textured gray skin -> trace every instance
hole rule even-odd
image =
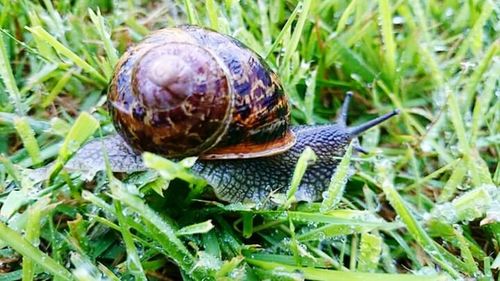
[[[317,156],[317,161],[308,167],[303,177],[298,190],[295,195],[296,199],[300,201],[312,201],[320,199],[322,194],[328,186],[331,177],[339,161],[338,157],[343,155],[347,146],[352,138],[345,126],[333,124],[321,126],[298,126],[292,128],[297,138],[296,144],[289,150],[281,154],[267,157],[248,159],[222,160],[198,160],[192,168],[194,172],[207,180],[209,184],[213,187],[217,197],[223,200],[233,202],[240,202],[246,199],[256,202],[261,202],[275,192],[285,193],[289,187],[295,166],[301,153],[307,146],[311,147]]]
[[[337,124],[318,126],[297,126],[292,128],[297,138],[297,142],[291,149],[284,153],[268,157],[248,159],[220,160],[197,160],[192,169],[194,173],[203,178],[212,186],[217,197],[223,200],[231,202],[240,202],[246,199],[256,202],[260,202],[268,197],[273,192],[286,192],[289,186],[295,166],[300,155],[307,145],[311,147],[318,157],[316,162],[309,166],[302,180],[296,195],[297,200],[313,201],[321,198],[321,194],[326,188],[338,162],[337,158],[343,155],[347,146],[351,139],[346,127]],[[91,141],[79,150],[73,158],[65,165],[65,169],[84,173],[86,178],[92,178],[96,172],[105,170],[104,150],[108,154],[111,170],[115,172],[132,172],[146,170],[141,155],[133,151],[118,134],[104,138]]]

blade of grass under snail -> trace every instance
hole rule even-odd
[[[176,231],[176,235],[178,236],[189,235],[197,234],[206,233],[213,229],[215,227],[214,226],[210,220],[207,221],[190,225],[184,227]]]
[[[41,227],[41,222],[44,212],[48,207],[49,199],[46,197],[36,202],[27,209],[28,216],[25,229],[26,231],[25,238],[36,247],[39,246],[40,241]],[[33,280],[35,273],[35,266],[31,257],[27,256],[23,256],[23,275],[22,280]]]
[[[114,202],[115,214],[117,218],[120,225],[120,231],[122,235],[125,245],[127,253],[127,266],[130,273],[134,276],[136,280],[147,280],[144,270],[141,264],[140,258],[130,232],[129,227],[125,220],[122,206],[120,201],[115,200]],[[121,185],[119,181],[111,177],[111,185]],[[122,187],[115,187],[115,189],[120,188],[124,188]]]
[[[361,235],[359,250],[359,255],[357,263],[357,270],[364,272],[375,272],[378,266],[379,261],[381,257],[382,247],[382,239],[380,236],[366,232],[363,232]]]
[[[73,280],[72,274],[63,266],[58,263],[45,253],[40,250],[32,245],[31,243],[16,232],[0,221],[0,239],[6,243],[12,248],[22,255],[28,257],[42,267],[49,273],[64,280]]]
[[[197,261],[175,234],[175,228],[168,223],[165,219],[161,217],[141,200],[118,186],[112,186],[112,196],[136,212],[141,218],[149,232],[151,237],[158,242],[162,246],[164,251],[179,265],[184,272],[192,274],[195,278],[201,279],[208,274],[203,267],[196,267]]]
[[[436,247],[435,243],[423,228],[418,221],[410,212],[402,198],[389,181],[382,182],[382,188],[389,201],[401,219],[406,225],[410,233],[416,241],[433,259],[437,263],[447,271],[452,277],[456,278],[460,275],[449,263],[443,256],[440,250]]]
[[[269,270],[280,269],[292,272],[300,272],[305,279],[310,280],[349,280],[354,281],[358,280],[369,281],[445,281],[449,280],[447,276],[443,275],[437,275],[419,276],[407,274],[394,274],[372,273],[341,271],[294,266],[273,262],[263,261],[249,257],[248,256],[245,260],[249,263]]]

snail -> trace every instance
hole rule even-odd
[[[273,192],[287,192],[294,169],[301,152],[308,146],[317,154],[317,161],[308,167],[295,196],[298,201],[311,201],[320,199],[341,157],[352,140],[365,131],[397,114],[396,110],[355,127],[346,126],[348,108],[351,95],[347,94],[338,119],[334,124],[308,126],[291,126],[289,104],[278,77],[267,65],[263,59],[236,39],[205,28],[194,26],[180,26],[160,30],[153,33],[123,55],[117,65],[108,90],[108,108],[118,135],[92,141],[82,147],[65,166],[73,170],[104,169],[103,150],[108,153],[111,169],[116,172],[132,172],[146,169],[141,158],[141,151],[150,151],[172,159],[179,159],[189,156],[199,156],[191,168],[193,173],[202,177],[211,185],[219,199],[231,202],[238,202],[246,200],[261,201]]]

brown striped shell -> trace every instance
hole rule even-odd
[[[271,71],[262,58],[235,39],[208,29],[194,26],[182,26],[156,31],[123,55],[116,67],[114,76],[108,92],[108,105],[115,127],[120,134],[134,149],[158,153],[168,157],[181,157],[197,155],[205,159],[253,158],[272,155],[288,150],[295,142],[295,137],[289,128],[290,112],[286,96],[276,74]]]

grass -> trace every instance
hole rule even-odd
[[[176,280],[182,278],[188,280],[399,280],[500,280],[500,101],[500,6],[493,0],[401,1],[311,1],[142,1],[45,1],[0,1],[0,280]],[[245,203],[228,204],[204,198],[203,182],[189,173],[193,158],[176,164],[150,153],[144,156],[150,171],[128,175],[100,174],[90,182],[60,168],[87,139],[113,133],[103,94],[119,55],[152,30],[183,23],[196,23],[236,37],[263,56],[280,77],[293,107],[294,124],[331,123],[347,90],[355,92],[349,120],[354,124],[399,107],[401,116],[362,135],[361,142],[369,155],[345,155],[323,202],[295,203],[292,189],[275,209],[257,209]],[[40,185],[29,178],[30,168],[50,168],[51,180]],[[293,183],[295,188],[314,154],[306,150],[296,167]],[[349,160],[353,166],[351,180],[344,186]]]

